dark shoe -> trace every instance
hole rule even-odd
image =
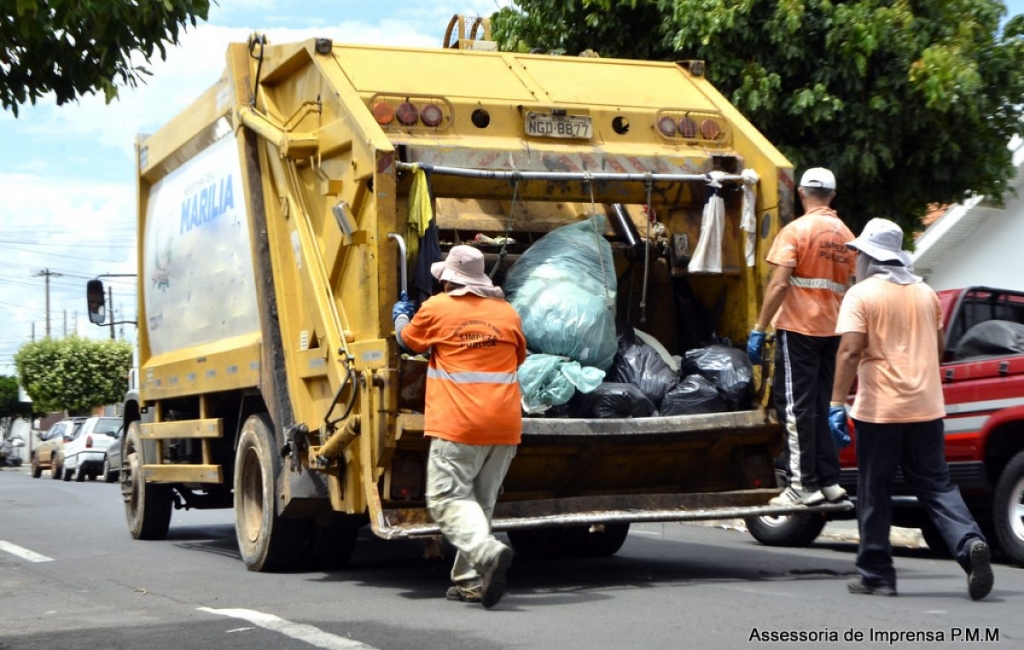
[[[968,590],[971,600],[979,600],[985,598],[990,592],[994,583],[994,575],[990,566],[991,556],[989,546],[983,540],[976,540],[970,544],[969,553],[969,563],[970,569],[967,576]]]
[[[855,594],[890,596],[896,596],[897,592],[895,586],[883,584],[875,585],[866,584],[861,576],[850,579],[847,583],[848,592]]]
[[[513,560],[513,550],[503,544],[501,549],[483,568],[482,574],[483,582],[483,589],[482,602],[484,607],[489,609],[495,606],[504,595],[506,587],[506,574]]]
[[[450,601],[457,601],[473,603],[481,602],[482,597],[480,588],[468,590],[454,585],[449,587],[446,593],[446,599]]]

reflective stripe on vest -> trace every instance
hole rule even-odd
[[[848,287],[844,284],[838,283],[832,280],[820,278],[804,278],[791,276],[789,280],[790,284],[797,287],[811,289],[817,289],[830,290],[838,294],[844,294]]]
[[[450,374],[442,369],[428,368],[427,377],[432,378],[450,381],[454,383],[465,384],[513,384],[518,382],[517,372],[508,373],[502,372],[459,372]]]

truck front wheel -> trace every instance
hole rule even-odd
[[[276,482],[281,473],[281,459],[274,443],[272,423],[268,415],[263,413],[249,417],[243,425],[237,449],[234,476],[234,507],[236,519],[236,535],[241,556],[249,570],[261,572],[283,571],[295,568],[301,562],[310,522],[304,519],[291,519],[279,516],[276,510]]]
[[[997,483],[993,503],[993,519],[996,538],[1003,552],[1016,563],[1024,565],[1024,452],[1020,452],[1011,459],[1004,469]]]
[[[136,420],[129,425],[125,441],[124,471],[126,476],[122,482],[122,493],[124,500],[128,526],[133,538],[143,540],[161,540],[166,537],[170,523],[172,507],[172,489],[169,485],[149,483],[145,482],[142,470],[145,460],[139,424]]]

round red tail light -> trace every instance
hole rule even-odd
[[[443,119],[443,113],[440,107],[435,104],[426,104],[420,112],[420,118],[424,124],[429,127],[436,127],[440,125]]]
[[[701,124],[700,130],[704,139],[711,140],[718,139],[722,134],[721,127],[714,121],[710,119],[706,119]]]
[[[697,137],[698,131],[698,126],[694,120],[689,117],[684,117],[679,120],[678,126],[680,135],[684,138],[691,139]]]
[[[408,126],[414,125],[419,119],[419,112],[414,104],[410,102],[404,102],[396,109],[396,116],[400,124]]]
[[[659,118],[657,122],[657,129],[666,137],[673,137],[676,133],[676,127],[675,120],[671,117],[666,115]]]
[[[384,102],[375,102],[371,108],[371,112],[375,120],[378,124],[385,125],[389,124],[395,119],[395,111],[393,107]]]

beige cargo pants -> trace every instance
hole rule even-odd
[[[426,500],[429,511],[446,538],[458,550],[451,575],[454,584],[466,591],[479,590],[483,580],[476,569],[494,557],[504,546],[491,533],[491,518],[501,485],[516,451],[516,445],[470,445],[432,438],[427,467],[427,485]]]

